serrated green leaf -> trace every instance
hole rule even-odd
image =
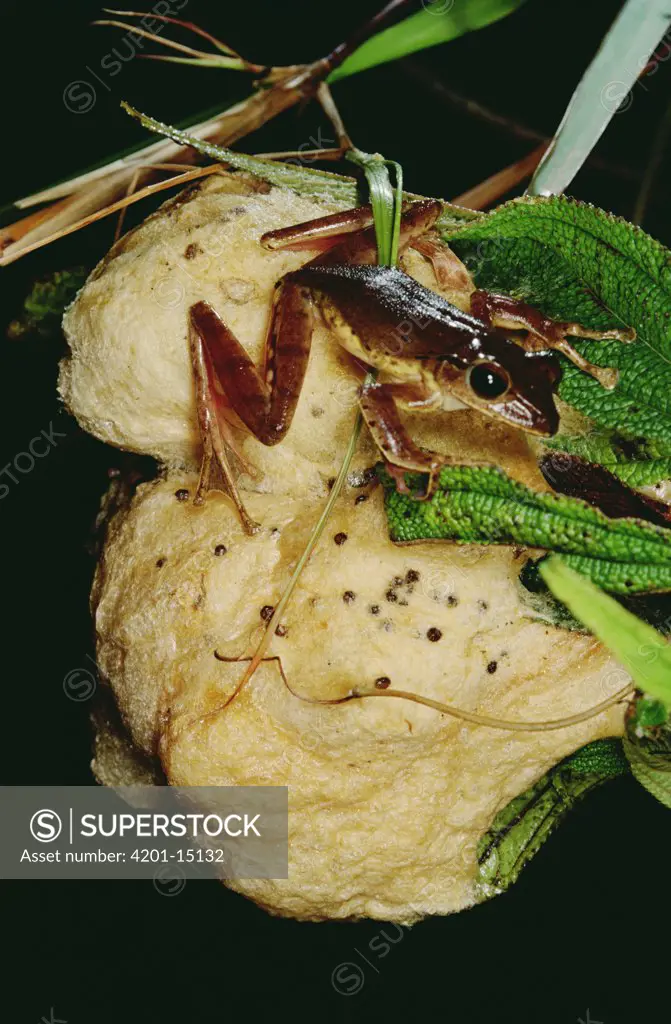
[[[594,431],[585,435],[558,435],[543,441],[545,447],[580,457],[590,462],[601,464],[630,487],[636,488],[656,484],[671,477],[671,443],[645,438],[631,440],[616,432]]]
[[[641,737],[637,736],[633,729],[628,730],[623,742],[623,748],[634,776],[638,782],[666,807],[671,809],[671,731],[666,727],[660,727]]]
[[[604,341],[580,344],[575,347],[598,365],[619,368],[620,375],[616,390],[609,392],[573,365],[565,365],[558,392],[562,399],[601,426],[662,443],[671,447],[671,365],[649,348]]]
[[[522,568],[518,578],[520,595],[523,602],[528,608],[528,617],[547,622],[557,627],[574,631],[588,632],[585,626],[551,592],[540,575],[540,568],[546,555],[539,559],[529,559]],[[641,594],[630,596],[616,595],[616,600],[632,613],[666,636],[671,635],[671,593]]]
[[[447,42],[499,20],[520,6],[525,0],[472,0],[455,8],[449,0],[425,0],[422,9],[399,23],[381,31],[361,45],[329,77],[328,81],[333,82],[380,64],[388,62],[432,46]]]
[[[577,347],[598,365],[618,366],[621,380],[613,391],[607,391],[591,378],[563,359],[564,371],[558,392],[561,398],[603,427],[617,429],[630,436],[640,436],[671,443],[671,256],[667,249],[636,226],[592,206],[560,197],[525,197],[511,201],[477,222],[443,233],[471,269],[479,287],[498,290],[532,303],[557,320],[575,320],[590,328],[634,326],[638,339],[629,345],[618,342],[584,342]]]
[[[627,772],[628,764],[623,754],[621,740],[613,739],[595,740],[558,764],[526,791],[514,799],[497,814],[489,830],[480,840],[477,850],[478,873],[477,879],[481,894],[484,898],[503,892],[516,881],[521,871],[575,804],[590,791],[602,783]]]
[[[391,538],[396,543],[410,543],[428,539],[450,541],[460,544],[520,544],[562,553],[567,563],[606,589],[621,594],[671,590],[671,531],[639,520],[612,519],[580,500],[550,493],[538,493],[511,479],[495,467],[454,466],[441,469],[437,491],[429,500],[420,501],[398,492],[391,478],[382,467],[379,472],[385,489],[385,506]],[[421,476],[408,474],[406,479],[419,487]]]

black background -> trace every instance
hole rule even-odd
[[[628,778],[593,793],[543,849],[510,893],[460,916],[427,921],[404,933],[383,959],[370,951],[386,926],[378,922],[314,925],[274,919],[215,883],[192,882],[175,898],[166,898],[147,883],[2,883],[4,943],[1,1020],[34,1024],[51,1013],[71,1024],[106,1022],[223,1021],[243,1013],[253,1020],[290,1012],[300,1020],[390,1020],[404,1014],[474,1024],[487,1021],[572,1024],[587,1015],[606,1024],[666,1020],[667,940],[658,928],[670,911],[666,871],[671,816]],[[2,340],[2,467],[51,423],[66,437],[0,501],[2,519],[3,665],[2,783],[84,783],[90,781],[88,707],[65,699],[62,679],[93,656],[87,599],[93,564],[85,544],[116,453],[82,433],[58,405],[54,388],[60,344],[37,339],[13,343]],[[3,73],[1,200],[7,202],[142,140],[143,132],[118,109],[121,97],[172,123],[217,105],[223,108],[245,92],[244,76],[131,60],[117,76],[94,82],[89,71],[119,42],[121,32],[88,25],[99,11],[98,3],[4,0],[0,22]],[[413,58],[429,78],[545,134],[553,132],[572,90],[620,4],[530,0],[522,10],[497,25]],[[453,197],[532,149],[534,144],[466,115],[420,84],[406,63],[368,71],[335,87],[337,102],[358,145],[403,161],[408,189],[423,194]],[[260,63],[289,63],[319,57],[380,6],[380,1],[219,3],[192,0],[182,12]],[[669,99],[670,69],[666,64],[636,88],[628,111],[618,114],[597,152],[604,166],[585,168],[570,192],[629,217],[655,129]],[[4,332],[35,276],[75,263],[92,264],[112,242],[111,219],[0,272],[0,322]],[[316,106],[293,111],[242,144],[252,151],[294,148],[325,127]],[[671,228],[664,170],[649,206],[645,227],[669,244]],[[65,86],[78,79],[96,84],[97,101],[88,113],[72,114],[62,102]],[[356,995],[337,994],[330,981],[335,967],[350,960],[363,970],[363,987]],[[147,214],[147,205],[135,210],[128,224]]]

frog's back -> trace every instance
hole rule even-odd
[[[465,342],[490,333],[480,320],[454,306],[397,268],[353,264],[349,265],[323,265],[304,268],[294,275],[321,295],[330,309],[328,318],[332,325],[336,312],[343,322],[341,326],[349,330],[359,343],[367,361],[377,365],[378,358],[386,356],[409,359],[445,358],[450,351],[461,348]]]

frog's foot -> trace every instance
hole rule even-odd
[[[397,490],[424,501],[434,493],[442,466],[453,461],[450,457],[419,448],[410,437],[399,415],[397,401],[402,401],[410,407],[418,408],[431,401],[420,386],[398,385],[373,382],[363,387],[360,402],[363,417],[375,442],[383,455],[389,472],[395,481]],[[409,488],[405,480],[406,472],[416,472],[429,475],[425,492],[418,494]]]
[[[430,262],[437,282],[441,289],[452,303],[458,307],[467,311],[470,307],[470,300],[472,293],[476,291],[476,286],[470,273],[463,263],[443,240],[434,232],[429,232],[424,235],[411,241],[410,247],[421,254]]]
[[[436,491],[440,470],[444,464],[451,464],[452,460],[446,457],[442,457],[432,452],[425,452],[424,454],[431,458],[431,464],[427,466],[399,466],[385,459],[385,469],[394,481],[397,492],[410,496],[415,500],[422,501],[430,499]],[[426,475],[426,483],[423,491],[412,488],[407,484],[406,477],[407,472],[419,472]]]
[[[594,377],[605,389],[612,390],[618,382],[618,371],[614,368],[600,367],[585,359],[567,340],[566,335],[598,340],[614,339],[626,342],[633,341],[637,335],[630,329],[599,332],[590,330],[577,323],[553,321],[529,305],[509,297],[478,290],[471,295],[471,313],[489,325],[506,329],[524,329],[530,332],[523,346],[531,351],[549,348],[559,351],[580,369]]]
[[[206,353],[199,333],[191,321],[189,335],[190,351],[196,389],[197,413],[203,452],[199,482],[194,500],[194,505],[202,505],[209,490],[220,489],[223,481],[223,489],[233,500],[245,532],[253,535],[260,526],[250,517],[240,496],[229,460],[228,451],[237,456],[230,427],[219,406],[220,400],[215,389],[211,363]],[[241,461],[247,471],[251,468]]]
[[[385,470],[394,481],[397,492],[402,494],[409,495],[413,493],[412,489],[408,486],[406,479],[406,474],[408,471],[405,467],[397,466],[385,459]]]

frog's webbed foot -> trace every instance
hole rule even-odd
[[[590,330],[577,323],[553,321],[529,305],[509,297],[478,290],[471,295],[471,312],[486,324],[505,329],[524,329],[530,332],[524,346],[531,350],[550,348],[559,351],[580,369],[594,377],[605,388],[611,390],[616,386],[619,377],[617,369],[597,366],[583,357],[567,339],[566,335],[588,339],[600,340],[613,339],[625,342],[633,341],[637,335],[633,329],[619,330],[615,329],[601,332]]]
[[[216,390],[212,365],[199,330],[191,316],[189,328],[189,344],[196,391],[197,412],[202,448],[201,470],[194,505],[202,505],[209,490],[218,488],[219,478],[223,479],[225,492],[232,498],[244,529],[249,534],[255,533],[260,527],[249,515],[239,493],[228,456],[230,450],[237,456],[230,428],[220,407],[221,399]]]
[[[458,307],[468,311],[470,307],[470,298],[476,287],[471,275],[464,264],[444,241],[434,232],[429,232],[424,235],[411,241],[410,247],[421,254],[430,262],[437,282],[441,289],[452,303]]]
[[[441,467],[454,461],[451,457],[420,449],[409,436],[398,412],[397,399],[411,408],[430,408],[433,400],[420,386],[387,384],[374,382],[363,387],[360,402],[363,417],[375,442],[383,455],[389,473],[395,481],[397,489],[402,493],[411,494],[417,499],[426,500],[435,492]],[[417,472],[429,475],[424,493],[418,494],[409,488],[405,480],[406,472]]]
[[[263,369],[258,369],[234,334],[208,303],[199,301],[189,310],[189,340],[196,391],[198,418],[203,450],[203,461],[200,481],[195,501],[201,504],[208,489],[216,486],[214,473],[220,472],[227,492],[232,497],[246,531],[252,533],[259,527],[248,515],[239,493],[228,457],[235,449],[226,413],[231,410],[260,442],[269,446],[279,443],[289,428],[299,397],[309,357],[312,329],[312,309],[309,291],[288,275],[279,282],[276,288],[266,341]]]

